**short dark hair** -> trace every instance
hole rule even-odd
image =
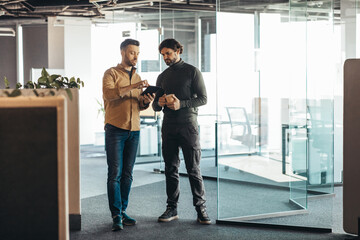
[[[134,39],[126,39],[121,43],[120,47],[120,51],[121,50],[125,49],[128,45],[133,45],[138,46],[140,45],[139,41],[138,41]]]
[[[168,39],[166,39],[161,42],[159,46],[159,51],[161,54],[161,50],[164,48],[170,48],[174,50],[174,51],[178,51],[176,50],[180,49],[180,53],[181,55],[183,51],[183,47],[177,40],[170,38]]]

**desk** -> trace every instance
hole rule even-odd
[[[287,133],[287,129],[289,129],[289,124],[282,124],[282,173],[285,174],[286,174],[286,156],[288,156],[288,144],[287,144],[289,141],[289,135]]]
[[[144,117],[141,117],[141,123],[140,121],[141,129],[138,156],[153,155],[160,156],[161,148],[161,132],[160,119],[158,118],[155,120],[153,117],[152,119]],[[143,129],[144,125],[145,127],[150,127],[149,129]],[[152,144],[157,144],[157,146],[156,147]],[[152,129],[156,127],[156,130]]]
[[[289,151],[288,144],[290,140],[288,131],[287,131],[289,128],[289,124],[282,124],[282,173],[285,174],[286,174],[286,156],[290,155],[289,154]],[[291,125],[291,128],[299,129],[306,128],[306,125]],[[307,137],[307,134],[306,135]]]

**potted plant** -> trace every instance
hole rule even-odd
[[[95,99],[98,105],[98,118],[100,117],[102,125],[98,121],[98,124],[96,125],[102,126],[102,129],[97,130],[95,133],[95,141],[94,145],[100,146],[104,146],[105,144],[105,134],[103,126],[104,125],[105,115],[105,111],[104,106],[102,101],[98,99]]]
[[[80,194],[80,148],[79,125],[79,95],[78,91],[80,87],[84,87],[84,82],[79,79],[63,77],[61,75],[55,74],[50,75],[45,68],[43,68],[40,76],[36,82],[29,81],[23,86],[19,83],[15,84],[17,88],[10,90],[8,78],[4,77],[5,86],[5,90],[0,91],[0,97],[17,97],[21,96],[30,97],[44,97],[62,95],[67,98],[67,139],[68,165],[69,201],[70,229],[75,229],[80,230],[81,223]]]
[[[29,81],[24,85],[24,89],[32,89],[32,93],[36,96],[40,97],[49,96],[54,96],[60,89],[64,89],[67,94],[69,99],[72,100],[73,98],[73,93],[70,89],[79,89],[84,86],[84,82],[80,80],[80,78],[75,79],[75,77],[71,77],[70,79],[66,77],[62,77],[61,75],[55,74],[50,75],[45,68],[43,68],[40,76],[36,82]],[[9,97],[16,97],[22,95],[25,91],[21,91],[22,85],[17,82],[16,87],[13,91],[9,92],[8,90],[4,90],[4,94]],[[8,78],[4,77],[5,88],[10,90]],[[43,89],[49,89],[45,91]],[[54,88],[56,91],[55,93]]]

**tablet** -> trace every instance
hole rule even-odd
[[[148,93],[152,94],[157,92],[157,91],[161,89],[160,87],[154,86],[149,86],[145,89],[146,90],[142,92],[141,95],[144,95]]]

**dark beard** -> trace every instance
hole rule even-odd
[[[125,59],[125,63],[129,66],[135,66],[129,59]]]
[[[173,59],[172,58],[170,62],[166,62],[165,61],[166,65],[170,66],[174,64],[176,62],[176,58]]]

